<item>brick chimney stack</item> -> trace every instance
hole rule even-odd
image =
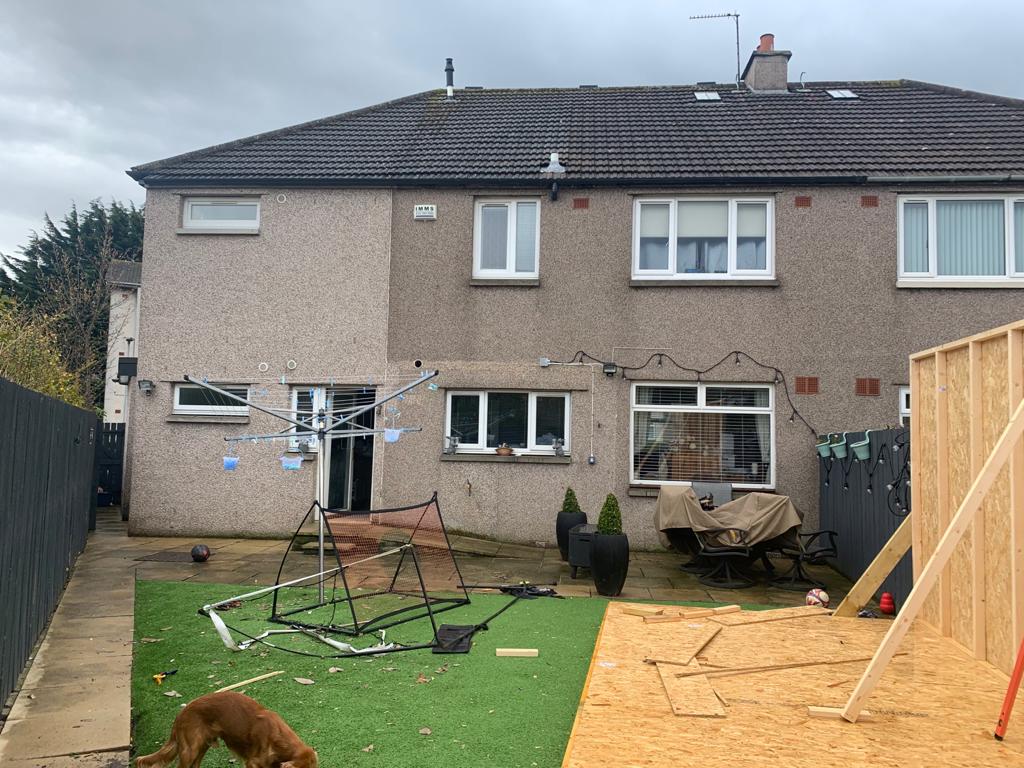
[[[773,33],[761,34],[758,46],[751,54],[742,76],[743,81],[751,91],[760,92],[786,92],[788,87],[788,61],[792,55],[791,51],[775,50]]]

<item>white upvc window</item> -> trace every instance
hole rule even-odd
[[[901,386],[899,389],[899,422],[901,426],[910,427],[911,412],[910,401],[910,386]]]
[[[293,425],[291,431],[294,436],[289,439],[289,451],[303,450],[316,453],[319,449],[319,442],[314,430],[316,419],[309,414],[317,414],[322,408],[328,418],[337,418],[344,415],[343,411],[351,412],[373,404],[376,399],[376,387],[349,386],[294,385],[290,391],[292,419],[310,423],[307,430]],[[342,427],[340,431],[347,432],[373,428],[375,419],[374,409],[370,409],[354,418],[348,427]]]
[[[694,481],[725,482],[747,489],[772,488],[775,480],[774,386],[761,384],[637,382],[631,386],[631,427],[630,432],[631,482],[638,484],[689,484]]]
[[[498,447],[507,446],[517,454],[555,454],[557,444],[565,455],[570,453],[570,394],[561,392],[491,391],[454,391],[448,391],[445,427],[446,447],[461,452],[493,453]]]
[[[774,214],[772,198],[738,198],[689,197],[668,199],[638,198],[634,205],[632,274],[634,279],[722,280],[739,279],[769,279],[774,277]]]
[[[974,195],[954,195],[904,196],[899,199],[898,216],[898,285],[906,287],[1024,287],[1024,194],[978,194]]]
[[[260,224],[260,203],[258,198],[250,197],[235,198],[221,197],[186,197],[183,204],[183,220],[182,225],[184,229],[251,231],[258,231]]]
[[[173,413],[180,414],[224,416],[248,415],[250,409],[247,405],[198,385],[184,383],[174,385]],[[215,384],[218,388],[238,397],[247,399],[249,395],[249,387],[245,385]]]
[[[540,200],[535,198],[519,198],[499,200],[478,200],[475,206],[474,233],[473,274],[474,278],[513,279],[530,279],[539,277],[539,224]]]

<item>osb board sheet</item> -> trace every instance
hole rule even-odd
[[[685,666],[660,663],[656,664],[657,670],[674,715],[701,717],[724,717],[726,712],[707,677],[701,673],[686,677],[676,677],[681,672],[701,672],[700,663],[694,660]]]
[[[801,620],[814,618],[828,617],[831,612],[825,608],[814,606],[798,606],[794,607],[762,611],[746,611],[711,617],[713,621],[728,626],[734,626],[787,620]]]
[[[936,432],[935,413],[936,409],[935,360],[931,358],[917,361],[920,390],[918,399],[920,404],[919,411],[912,419],[912,442],[918,452],[919,462],[912,466],[913,479],[912,483],[915,525],[920,525],[921,552],[913,551],[914,562],[926,562],[936,547],[940,534],[937,507],[936,484]],[[939,605],[938,590],[936,586],[926,600],[921,611],[921,618],[936,628],[939,624]]]
[[[1002,469],[987,496],[982,508],[985,519],[985,580],[986,641],[987,657],[990,662],[1007,673],[1011,671],[1017,648],[1012,636],[1012,578],[1011,513],[1009,495],[1009,465]],[[985,341],[981,346],[982,370],[982,408],[984,453],[987,457],[1007,424],[1009,416],[1007,342],[1005,337]]]
[[[950,515],[955,511],[963,500],[973,480],[971,461],[970,369],[969,348],[962,348],[947,353],[947,382],[948,466],[947,478]],[[974,602],[973,573],[973,526],[970,526],[953,552],[947,570],[951,587],[951,625],[952,637],[966,648],[973,648],[974,638],[973,612]]]
[[[658,631],[657,644],[669,643],[681,624],[644,626],[638,617],[625,616],[609,609],[595,650],[588,696],[581,703],[563,766],[567,768],[672,768],[689,765],[711,768],[764,765],[809,768],[825,765],[847,766],[957,768],[995,765],[1024,768],[1024,727],[1015,736],[1012,722],[1006,742],[996,742],[991,735],[1005,689],[1005,677],[926,626],[915,624],[900,650],[908,653],[893,660],[867,706],[877,716],[875,722],[852,724],[839,720],[809,719],[807,705],[842,707],[867,663],[862,662],[709,679],[727,704],[725,718],[678,717],[667,707],[656,669],[638,663],[652,641],[647,632]],[[889,626],[888,621],[832,618],[818,621],[780,621],[725,628],[700,656],[704,669],[871,655]],[[593,699],[599,691],[611,689],[618,695]]]

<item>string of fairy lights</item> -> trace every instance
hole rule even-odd
[[[891,463],[893,468],[892,477],[885,485],[887,510],[896,517],[904,517],[910,513],[910,471],[909,430],[905,428],[891,430],[891,440],[884,440],[879,444],[877,457],[863,460],[853,455],[837,458],[833,456],[819,457],[823,467],[825,489],[830,487],[833,468],[838,462],[843,478],[842,492],[851,492],[849,478],[852,470],[856,467],[862,470],[865,476],[864,493],[870,496],[874,494],[874,475],[879,472],[881,467]]]

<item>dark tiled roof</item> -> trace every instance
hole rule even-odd
[[[872,82],[817,83],[785,93],[756,93],[718,85],[721,101],[696,101],[693,86],[550,89],[459,89],[454,102],[446,102],[444,91],[429,91],[368,108],[256,136],[133,168],[129,173],[145,185],[256,183],[343,185],[449,183],[537,184],[549,153],[557,151],[568,172],[565,182],[595,183],[806,178],[831,179],[891,175],[1024,175],[1024,102],[905,80]],[[832,99],[825,90],[848,87],[859,96],[855,99]]]
[[[142,262],[119,260],[113,260],[109,265],[107,273],[107,280],[111,285],[126,286],[141,286],[141,280]]]

